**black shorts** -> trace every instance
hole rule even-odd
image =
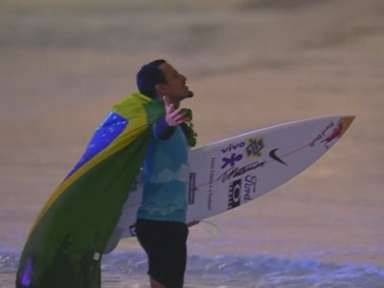
[[[137,219],[136,226],[136,234],[139,242],[145,251],[148,257],[148,267],[149,265],[148,275],[157,282],[169,288],[179,288],[183,287],[184,279],[184,274],[186,269],[187,253],[187,245],[188,229],[186,224],[179,222],[171,222]]]

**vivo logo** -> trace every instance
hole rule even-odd
[[[231,144],[233,143],[229,144],[229,146],[225,148],[223,148],[221,149],[222,153],[226,153],[232,151],[233,151],[239,148],[243,148],[245,146],[245,142],[241,142],[237,144]]]

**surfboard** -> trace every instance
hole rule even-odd
[[[187,217],[187,223],[194,221],[199,221],[239,207],[271,191],[290,180],[310,166],[328,151],[343,135],[354,120],[355,115],[337,115],[301,120],[282,124],[261,129],[219,141],[191,151],[189,156],[190,162],[189,184],[186,193],[186,199],[188,204]],[[125,204],[119,221],[109,241],[105,254],[109,253],[114,250],[121,238],[136,236],[135,229],[136,214],[141,201],[143,187],[140,173],[132,187],[130,195]]]

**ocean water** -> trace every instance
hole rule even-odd
[[[374,265],[346,263],[341,264],[325,263],[308,259],[286,259],[268,255],[241,256],[235,255],[221,255],[214,257],[208,257],[195,255],[188,258],[188,270],[185,277],[185,287],[207,288],[212,287],[232,288],[239,287],[278,288],[359,288],[363,287],[380,288],[384,286],[384,269]],[[115,253],[105,256],[103,260],[102,271],[103,287],[148,287],[148,280],[146,275],[147,267],[146,255],[141,251]],[[19,256],[19,251],[0,251],[0,267],[1,287],[12,287]]]
[[[145,62],[157,58],[166,58],[188,77],[188,85],[197,95],[188,103],[194,112],[194,119],[200,145],[266,126],[306,118],[335,114],[356,114],[356,119],[342,139],[322,158],[306,171],[274,191],[246,205],[210,219],[219,229],[217,236],[198,225],[191,229],[188,242],[189,253],[185,287],[332,288],[384,288],[384,199],[383,186],[384,96],[384,29],[382,0],[283,0],[205,0],[189,2],[172,0],[88,1],[5,0],[0,3],[0,144],[0,288],[14,288],[14,278],[23,244],[34,219],[48,197],[77,161],[95,128],[112,104],[135,88],[134,77],[138,67]],[[103,287],[148,287],[145,256],[135,239],[121,241],[114,253],[104,256],[102,266]]]

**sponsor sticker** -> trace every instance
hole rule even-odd
[[[232,143],[227,146],[226,148],[222,148],[221,151],[224,154],[228,152],[230,152],[234,151],[239,148],[243,148],[245,146],[245,142],[243,141],[241,142],[236,144],[232,144]]]
[[[247,157],[261,157],[262,155],[262,151],[265,146],[264,143],[264,139],[261,137],[257,138],[257,137],[249,139],[248,138],[249,144],[245,149]]]
[[[241,191],[241,186],[242,182],[241,179],[239,179],[234,181],[229,184],[229,191],[228,206],[228,210],[232,209],[239,206],[240,205]]]
[[[323,139],[325,135],[329,130],[335,126],[334,122],[332,122],[328,124],[321,132],[322,133],[320,133],[311,141],[309,145],[311,148],[315,146],[316,143]]]
[[[269,154],[270,158],[282,164],[282,165],[289,166],[275,153],[281,148],[277,148],[272,150],[271,150]]]
[[[227,167],[229,165],[230,167],[234,167],[236,162],[240,161],[243,157],[241,154],[232,153],[231,155],[232,156],[228,158],[224,157],[222,158],[223,164],[221,167],[223,169]]]
[[[251,194],[255,194],[256,192],[257,177],[252,175],[248,175],[245,177],[244,192],[244,196],[243,198],[244,202],[247,202],[253,199],[251,195]]]
[[[234,178],[241,176],[247,173],[248,172],[258,169],[260,167],[264,167],[266,161],[262,161],[262,162],[257,161],[242,167],[236,167],[230,168],[227,170],[216,179],[221,181],[223,183]]]
[[[191,205],[195,203],[195,192],[196,188],[195,187],[196,173],[190,173],[189,176],[188,197],[188,204]]]
[[[344,133],[346,131],[347,127],[345,127],[344,122],[341,120],[340,120],[332,131],[331,135],[330,135],[320,142],[323,143],[327,150],[330,146],[329,144],[333,141],[340,138]]]
[[[215,174],[215,164],[216,158],[212,158],[211,161],[209,176],[208,194],[207,204],[207,208],[210,212],[212,209],[212,205],[213,199],[212,201],[213,191],[213,185]]]

